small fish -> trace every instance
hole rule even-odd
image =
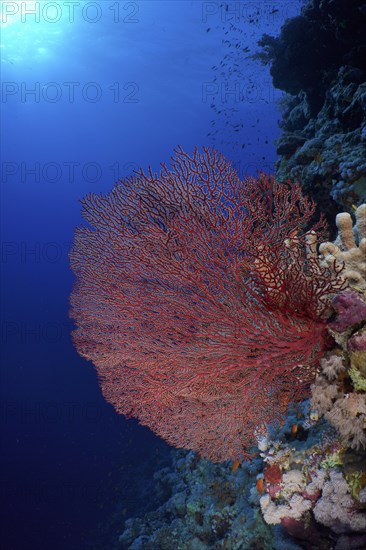
[[[296,435],[296,434],[298,430],[298,424],[293,424],[291,428],[291,433],[292,435]]]
[[[237,458],[233,463],[231,468],[231,472],[235,472],[238,468],[240,466],[240,462]]]
[[[261,476],[259,479],[258,477],[256,484],[256,488],[259,494],[262,494],[263,490],[263,479]]]

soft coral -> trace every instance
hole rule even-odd
[[[281,416],[290,402],[303,398],[316,371],[317,361],[325,343],[324,311],[330,294],[338,285],[338,276],[306,255],[305,226],[314,213],[314,204],[302,195],[299,184],[279,183],[266,175],[242,180],[221,154],[205,149],[190,156],[179,148],[170,170],[163,164],[160,174],[138,172],[104,196],[88,195],[83,201],[83,215],[92,227],[77,228],[70,261],[77,278],[71,298],[72,314],[77,326],[73,339],[80,354],[95,363],[105,397],[123,414],[136,417],[173,445],[197,450],[205,457],[216,461],[247,456],[257,430]]]

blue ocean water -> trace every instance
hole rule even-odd
[[[249,57],[257,50],[256,42],[264,32],[276,34],[285,19],[298,13],[301,2],[222,2],[150,0],[131,2],[2,2],[1,71],[2,84],[1,113],[1,302],[1,474],[2,498],[0,547],[5,550],[74,550],[105,547],[105,535],[112,512],[118,503],[127,518],[147,504],[136,490],[151,481],[155,466],[163,461],[169,447],[148,430],[117,415],[101,394],[93,366],[78,356],[69,337],[73,326],[68,316],[68,301],[73,279],[69,267],[68,252],[76,225],[81,223],[79,199],[89,192],[106,193],[116,181],[140,167],[158,169],[160,162],[168,162],[178,143],[189,153],[197,145],[216,146],[243,172],[255,174],[259,170],[272,171],[276,159],[274,141],[279,134],[277,101],[280,93],[273,89],[268,70]]]

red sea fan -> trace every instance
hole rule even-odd
[[[325,312],[330,294],[340,287],[337,276],[317,263],[312,254],[306,254],[305,226],[314,214],[314,204],[302,195],[298,184],[280,184],[267,175],[241,180],[229,162],[218,152],[205,149],[190,156],[178,148],[170,170],[163,164],[160,174],[140,172],[117,185],[105,196],[90,194],[83,201],[83,215],[91,227],[77,228],[70,262],[77,279],[71,297],[71,314],[77,326],[73,336],[77,351],[96,365],[104,397],[122,414],[136,418],[174,446],[189,448],[214,461],[246,457],[258,431],[284,414],[288,405],[303,398],[315,375],[318,359],[325,345]]]

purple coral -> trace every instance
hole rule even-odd
[[[358,332],[352,336],[348,343],[349,350],[353,352],[354,351],[366,351],[366,330],[364,329]]]
[[[332,305],[336,313],[336,318],[329,323],[329,328],[337,332],[342,332],[349,328],[366,320],[366,303],[358,293],[354,291],[341,291],[333,300]]]

